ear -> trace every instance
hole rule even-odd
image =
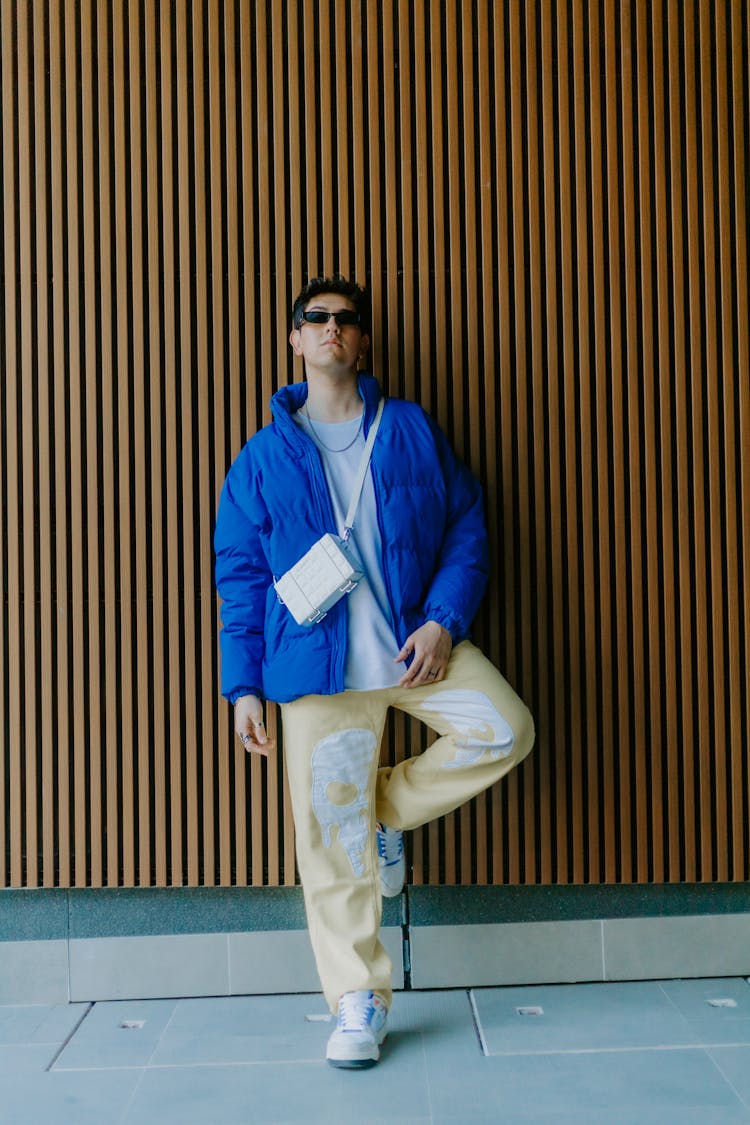
[[[364,359],[369,350],[370,344],[370,337],[366,334],[362,334],[360,342],[360,350],[358,359]]]
[[[294,327],[290,333],[289,338],[289,342],[296,356],[302,356],[300,330]]]

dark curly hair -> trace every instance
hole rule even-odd
[[[316,277],[309,280],[295,299],[292,311],[293,326],[298,329],[303,321],[304,310],[309,301],[320,295],[334,293],[345,297],[352,301],[360,317],[360,326],[363,332],[369,332],[369,305],[366,290],[355,281],[337,274],[331,277]]]

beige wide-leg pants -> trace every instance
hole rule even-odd
[[[454,649],[443,681],[411,689],[398,687],[364,692],[349,691],[330,696],[308,695],[282,706],[284,746],[295,824],[297,853],[311,940],[324,993],[333,1012],[344,992],[372,989],[391,1004],[391,963],[379,937],[382,907],[374,826],[377,821],[398,829],[413,829],[458,807],[503,777],[529,753],[535,737],[530,712],[490,661],[468,640]],[[419,719],[441,736],[421,754],[392,767],[378,768],[380,744],[389,706]]]

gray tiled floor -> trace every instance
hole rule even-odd
[[[268,996],[0,1007],[0,1121],[5,1125],[172,1125],[228,1125],[301,1122],[334,1125],[388,1121],[400,1123],[543,1122],[583,1125],[719,1125],[750,1121],[750,985],[742,979],[445,990],[396,994],[380,1066],[365,1072],[334,1072],[322,1059],[331,1023],[319,995]]]

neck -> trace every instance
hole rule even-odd
[[[308,394],[306,402],[306,410],[314,420],[326,422],[338,422],[350,420],[360,415],[363,407],[358,388],[356,371],[345,381],[338,380],[333,381],[308,378]]]

